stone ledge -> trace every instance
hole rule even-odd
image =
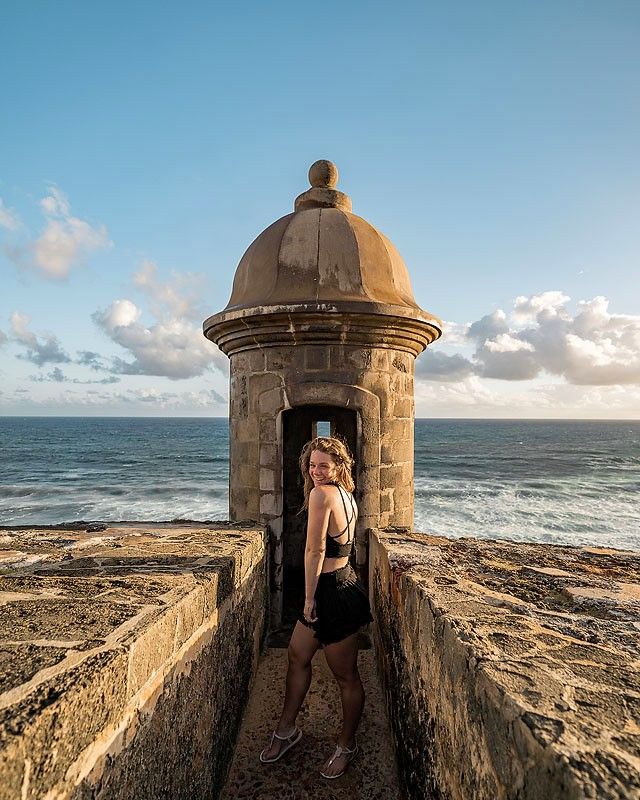
[[[584,548],[473,539],[450,539],[413,533],[374,531],[371,535],[370,582],[376,622],[377,646],[401,767],[412,797],[493,798],[633,798],[640,793],[640,611],[639,594],[640,554],[612,549]]]
[[[0,683],[0,798],[72,797],[82,784],[82,797],[109,797],[86,788],[103,780],[103,771],[133,744],[158,707],[177,692],[182,678],[198,671],[203,652],[232,650],[216,665],[207,664],[208,681],[218,676],[222,688],[231,682],[224,712],[232,737],[244,704],[238,700],[233,658],[240,658],[239,671],[250,684],[255,667],[263,625],[266,586],[264,531],[231,526],[131,524],[114,526],[95,534],[65,529],[31,529],[0,531],[0,561],[3,565],[0,598]],[[248,635],[234,648],[214,641],[221,626],[246,627]],[[178,750],[164,755],[168,762],[181,758]],[[156,759],[164,744],[158,740]],[[129,768],[127,782],[135,781]]]

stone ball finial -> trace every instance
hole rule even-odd
[[[334,189],[337,185],[339,173],[335,164],[328,160],[318,160],[311,165],[308,175],[311,186],[315,188],[327,188]]]
[[[294,208],[295,212],[315,208],[337,208],[348,212],[352,210],[351,200],[347,195],[335,188],[338,180],[338,169],[332,161],[322,159],[312,164],[308,172],[311,188],[296,198]]]

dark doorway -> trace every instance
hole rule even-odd
[[[294,628],[297,613],[302,609],[304,600],[304,553],[306,534],[306,512],[298,513],[303,503],[303,480],[299,466],[299,457],[304,444],[316,436],[335,435],[345,440],[353,456],[357,457],[357,411],[326,405],[306,405],[283,412],[282,426],[283,448],[283,628],[289,632]]]

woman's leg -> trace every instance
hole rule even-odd
[[[312,630],[298,621],[291,638],[288,650],[288,667],[286,679],[284,704],[280,719],[275,730],[279,736],[287,736],[292,732],[295,726],[295,720],[309,688],[311,680],[311,662],[314,655],[320,645]],[[275,758],[286,743],[274,738],[272,745],[263,752],[265,759]]]
[[[343,723],[337,742],[344,747],[351,749],[355,746],[355,735],[360,719],[364,705],[365,695],[364,690],[357,667],[358,647],[358,632],[339,642],[325,646],[324,651],[327,662],[340,688],[343,713]],[[328,775],[341,773],[345,766],[345,759],[341,757],[335,760],[331,766],[324,765],[323,772]]]

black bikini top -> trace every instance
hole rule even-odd
[[[343,530],[335,534],[326,534],[327,538],[326,545],[325,556],[331,558],[340,558],[350,556],[355,536],[355,531],[353,536],[349,537],[346,543],[340,544],[335,540],[349,530],[349,526],[355,517],[355,505],[352,494],[349,494],[351,509],[351,517],[348,515],[346,503],[344,497],[344,491],[338,483],[332,483],[338,488],[343,504],[347,524]]]

